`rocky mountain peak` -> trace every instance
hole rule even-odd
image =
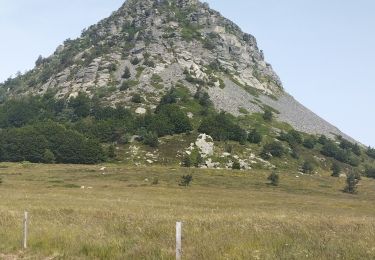
[[[0,97],[16,97],[20,95],[41,95],[49,91],[54,93],[57,99],[74,97],[82,92],[91,97],[98,97],[101,102],[113,106],[124,106],[135,110],[140,108],[131,101],[133,94],[139,94],[143,97],[142,111],[155,108],[164,93],[177,85],[184,85],[193,95],[200,89],[208,93],[217,110],[222,110],[240,116],[240,111],[261,112],[270,107],[274,108],[280,120],[287,122],[297,129],[311,133],[342,134],[339,130],[326,122],[298,103],[284,91],[281,81],[270,64],[265,61],[263,51],[259,49],[256,39],[253,35],[244,32],[235,24],[216,11],[209,8],[208,4],[195,0],[127,0],[120,9],[115,12],[111,16],[84,30],[80,38],[72,40],[68,39],[50,57],[37,59],[35,68],[25,74],[0,85]]]

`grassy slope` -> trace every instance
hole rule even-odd
[[[102,175],[98,166],[89,166],[13,164],[0,164],[0,174],[4,182],[0,186],[0,259],[10,255],[31,257],[37,259],[54,256],[58,259],[174,259],[174,225],[177,220],[184,221],[183,247],[185,259],[375,259],[375,253],[375,210],[373,203],[375,196],[375,180],[362,179],[358,195],[348,195],[340,191],[344,185],[344,179],[333,178],[326,176],[302,176],[298,178],[291,174],[282,174],[280,187],[273,188],[266,184],[267,171],[245,172],[154,167],[150,168],[140,168],[110,165],[106,175]],[[29,249],[24,252],[19,252],[23,210],[28,210],[31,216]],[[181,175],[189,172],[194,174],[194,182],[191,188],[179,188],[177,183]],[[150,183],[157,176],[160,184],[154,186]],[[83,185],[93,189],[79,189]]]

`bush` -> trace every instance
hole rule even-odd
[[[272,172],[268,177],[267,179],[271,182],[270,184],[274,186],[278,186],[279,182],[279,176],[276,172]]]
[[[158,147],[159,143],[158,137],[156,133],[151,132],[147,132],[143,137],[143,144],[147,145],[154,148]]]
[[[190,155],[186,154],[187,155],[184,155],[181,161],[181,166],[184,167],[190,168],[193,164],[192,159]]]
[[[131,99],[132,102],[134,103],[138,103],[138,104],[143,102],[144,101],[140,94],[133,94],[132,98]]]
[[[349,164],[353,166],[358,166],[360,162],[358,158],[355,156],[353,154],[350,150],[345,150],[336,145],[335,143],[329,140],[327,140],[322,148],[321,153],[326,156],[328,157],[332,157],[341,162]]]
[[[232,165],[232,169],[235,170],[241,170],[241,166],[239,161],[235,160]]]
[[[123,79],[128,79],[132,76],[131,75],[129,67],[126,66],[124,72],[122,76]]]
[[[357,192],[357,186],[361,178],[359,174],[355,172],[352,172],[348,174],[346,181],[346,186],[343,191],[346,193],[352,194],[356,194]]]
[[[43,155],[43,162],[46,163],[54,163],[56,159],[55,156],[51,150],[47,149],[46,149]]]
[[[108,147],[107,153],[109,158],[114,159],[116,157],[115,150],[115,146],[112,144],[109,146]]]
[[[273,118],[273,114],[271,110],[266,110],[265,112],[264,110],[263,118],[265,121],[270,122],[271,122]]]
[[[159,179],[156,177],[154,177],[152,183],[152,185],[158,185],[159,183]]]
[[[330,176],[335,177],[339,177],[341,170],[341,166],[338,164],[340,163],[334,162],[331,168],[332,172],[332,175]]]
[[[375,180],[375,168],[367,168],[365,171],[365,176],[369,178],[374,178]]]
[[[375,149],[371,147],[368,147],[367,151],[366,152],[367,155],[372,158],[375,159]]]
[[[123,82],[120,87],[120,90],[123,91],[127,90],[137,85],[140,82],[133,80],[127,80],[123,81]]]
[[[50,122],[44,122],[32,126],[28,126],[21,128],[13,129],[15,128],[0,131],[0,161],[18,162],[27,160],[34,163],[49,162],[56,161],[57,163],[92,164],[103,161],[105,157],[102,148],[98,142],[87,138],[75,131],[67,129],[62,125]]]
[[[305,148],[312,149],[315,147],[316,142],[315,138],[311,137],[306,138],[303,142],[303,145]]]
[[[181,165],[183,167],[191,167],[193,166],[197,168],[204,163],[204,160],[200,153],[199,149],[196,147],[191,151],[191,155],[187,154],[182,158]]]
[[[214,140],[221,141],[225,141],[230,140],[237,141],[241,143],[245,142],[247,138],[247,134],[245,130],[243,130],[240,126],[233,122],[233,120],[231,116],[222,112],[218,114],[215,113],[203,119],[203,120],[198,130],[201,133],[205,133],[211,136]]]
[[[305,161],[302,167],[302,169],[303,173],[308,174],[312,174],[314,170],[314,164],[308,161]]]
[[[271,156],[278,157],[282,157],[285,152],[284,148],[281,143],[277,142],[273,142],[271,143],[265,144],[261,153],[261,157],[264,159],[270,159]]]
[[[131,60],[131,63],[134,65],[136,65],[140,63],[140,61],[138,57],[135,57],[135,58]]]
[[[201,88],[199,89],[198,89],[194,96],[194,99],[197,100],[200,105],[204,107],[208,107],[213,104],[212,103],[210,99],[210,97],[208,93],[204,91],[203,92]]]
[[[297,144],[301,144],[302,142],[302,137],[300,133],[294,130],[291,130],[287,133],[282,132],[278,138],[278,139],[282,141],[286,141],[290,146],[293,146]]]
[[[261,134],[255,129],[253,129],[248,135],[248,140],[250,143],[257,144],[261,143],[261,142],[263,138]]]
[[[193,176],[190,174],[186,174],[188,175],[183,175],[180,180],[179,185],[180,186],[188,187],[193,180]]]

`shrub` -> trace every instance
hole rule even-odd
[[[211,115],[204,118],[198,130],[201,133],[205,133],[211,136],[214,140],[221,141],[233,140],[242,143],[246,141],[247,137],[246,131],[244,130],[238,125],[234,122],[231,116],[222,112],[218,114],[215,113]]]
[[[143,102],[144,100],[141,96],[141,95],[137,93],[138,94],[133,94],[132,98],[131,99],[132,102],[134,103],[138,103],[138,104]]]
[[[316,141],[313,137],[308,137],[310,138],[306,138],[303,142],[303,145],[305,148],[312,149],[315,147]]]
[[[367,151],[366,152],[367,155],[372,158],[375,159],[375,149],[371,147],[368,147]]]
[[[271,182],[270,184],[274,186],[278,186],[279,182],[279,176],[276,172],[272,172],[268,177],[267,179]]]
[[[79,93],[78,96],[69,100],[68,106],[73,109],[75,115],[80,118],[82,117],[86,117],[90,114],[91,108],[91,101],[89,97],[85,94],[83,93]]]
[[[123,81],[123,82],[120,87],[120,90],[123,91],[127,90],[137,85],[139,82],[135,80],[127,80]]]
[[[273,114],[271,110],[265,110],[263,115],[263,119],[268,122],[272,121],[273,117]]]
[[[46,163],[54,163],[56,159],[54,154],[53,153],[50,149],[46,149],[43,155],[43,162]]]
[[[187,154],[185,155],[184,155],[181,161],[181,166],[184,167],[190,168],[193,165],[191,156]]]
[[[190,174],[186,174],[188,175],[183,175],[180,180],[179,185],[180,186],[188,187],[193,180],[193,176]]]
[[[318,140],[318,144],[319,143],[323,145],[325,145],[329,140],[325,135],[321,135]]]
[[[263,138],[261,134],[255,129],[253,129],[248,135],[248,141],[251,143],[257,144],[261,143],[261,142]]]
[[[159,179],[156,177],[154,177],[152,183],[152,185],[158,185],[159,183]]]
[[[355,172],[350,172],[347,176],[346,182],[346,186],[343,191],[346,193],[352,194],[356,194],[357,192],[357,186],[361,178],[359,174]]]
[[[122,76],[123,79],[129,79],[131,77],[131,73],[129,67],[126,66],[124,72]]]
[[[108,145],[108,149],[107,151],[108,157],[112,159],[116,157],[115,151],[115,147],[112,143],[109,147]]]
[[[349,150],[345,150],[336,145],[335,143],[329,140],[327,140],[322,148],[321,153],[326,156],[335,158],[337,160],[341,162],[349,164],[353,166],[358,166],[360,162],[358,158]]]
[[[201,89],[198,89],[194,96],[194,99],[197,100],[200,105],[204,107],[208,107],[213,104],[212,103],[210,99],[210,97],[208,93],[204,91],[200,88]]]
[[[286,141],[288,144],[292,146],[297,144],[301,144],[302,142],[302,137],[300,133],[295,130],[291,130],[287,133],[282,132],[278,138],[278,139],[282,141]]]
[[[303,174],[304,173],[309,174],[313,173],[314,169],[314,164],[312,162],[306,161],[305,161],[302,167]]]
[[[369,178],[374,178],[375,180],[375,168],[367,168],[365,171],[365,176]]]
[[[284,152],[284,148],[281,143],[277,142],[273,142],[271,143],[265,144],[261,153],[261,157],[264,159],[270,159],[270,155],[276,157],[282,157],[285,151]]]
[[[155,68],[156,65],[155,65],[154,61],[149,59],[145,59],[143,65],[144,65],[151,68]]]
[[[140,61],[138,57],[135,57],[135,58],[131,60],[131,63],[134,65],[136,65],[140,63]]]
[[[232,165],[232,169],[235,170],[241,170],[241,166],[239,161],[235,160]]]
[[[158,137],[156,133],[151,132],[147,132],[143,137],[143,144],[147,145],[154,148],[158,147],[159,143]]]
[[[341,167],[339,163],[335,162],[334,162],[331,168],[332,172],[332,175],[330,176],[335,177],[339,177],[341,171]]]
[[[185,155],[182,161],[182,166],[185,167],[189,167],[193,166],[197,168],[204,163],[204,160],[200,153],[199,149],[196,146],[191,152],[191,154],[189,155]]]

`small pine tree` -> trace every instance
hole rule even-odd
[[[279,176],[276,172],[272,172],[268,177],[267,179],[271,182],[270,184],[274,186],[278,186],[279,182]]]
[[[51,150],[47,149],[46,149],[43,155],[43,162],[46,163],[54,163],[56,159],[55,156]]]
[[[340,165],[336,162],[334,162],[331,168],[332,172],[332,175],[330,176],[335,177],[339,177],[341,170],[341,169]]]
[[[348,173],[346,182],[347,184],[345,188],[344,187],[344,192],[347,193],[352,194],[356,194],[357,192],[357,186],[360,180],[361,179],[359,174],[354,172]]]
[[[115,151],[115,147],[112,143],[108,148],[107,154],[108,152],[108,157],[112,159],[116,157]]]
[[[188,175],[183,175],[180,180],[179,185],[180,186],[188,187],[192,181],[193,180],[193,176],[190,174],[186,174]]]
[[[128,79],[132,76],[131,75],[129,67],[126,66],[124,72],[122,76],[122,78],[127,79]]]

